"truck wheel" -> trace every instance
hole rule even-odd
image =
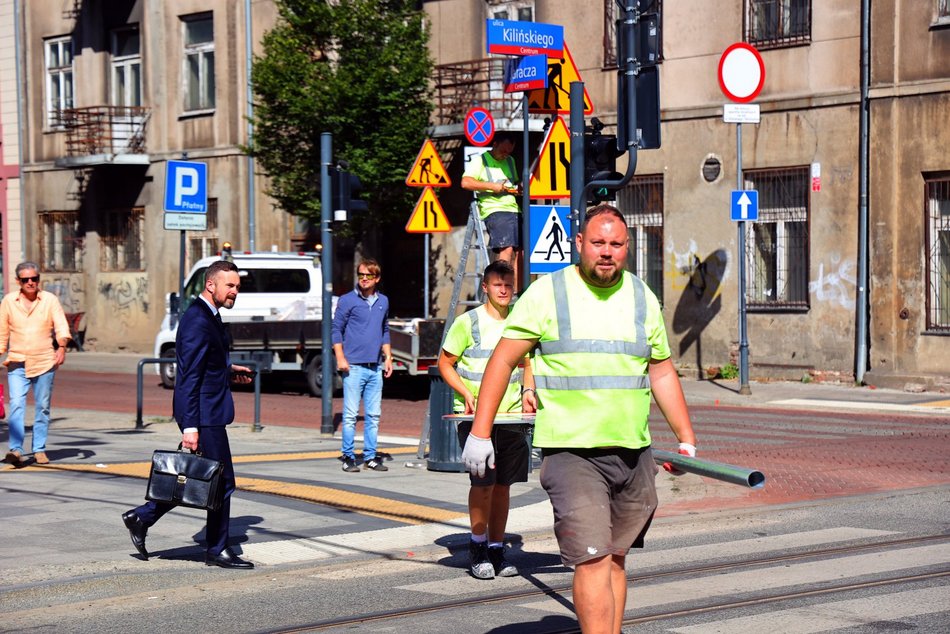
[[[176,364],[172,363],[162,363],[160,366],[160,375],[163,386],[167,389],[173,389],[175,384],[176,368]],[[175,358],[176,354],[175,348],[171,347],[162,351],[161,356],[163,358]]]
[[[315,397],[322,397],[322,355],[318,354],[313,356],[307,367],[307,382],[311,395]],[[335,370],[335,362],[331,371],[333,387],[331,391],[331,396],[334,390],[342,388],[342,380],[337,374]]]

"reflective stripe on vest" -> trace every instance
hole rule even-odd
[[[572,353],[616,354],[636,357],[649,360],[652,355],[652,347],[647,341],[645,326],[647,307],[642,283],[631,275],[634,295],[634,324],[637,342],[595,339],[573,339],[566,280],[565,276],[570,266],[551,274],[558,328],[559,340],[540,341],[538,345],[541,355]],[[619,376],[594,376],[556,377],[535,375],[535,381],[538,388],[562,390],[611,389],[649,389],[649,375]]]
[[[490,357],[493,351],[492,349],[481,349],[481,342],[480,332],[478,324],[478,312],[473,310],[470,314],[471,326],[471,332],[473,344],[460,355],[470,359],[486,359]],[[456,369],[459,376],[470,381],[480,383],[483,377],[483,373],[457,367]],[[511,375],[508,382],[512,384],[520,382],[521,378],[521,373],[520,369],[516,369]]]

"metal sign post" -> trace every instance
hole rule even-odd
[[[334,383],[332,372],[333,361],[331,357],[332,343],[331,325],[332,315],[332,248],[331,217],[332,197],[330,170],[332,159],[332,133],[321,133],[321,232],[322,258],[321,263],[323,287],[322,292],[321,355],[321,436],[333,436],[333,426],[332,397]]]
[[[764,62],[756,49],[745,42],[738,42],[728,47],[721,56],[718,68],[718,79],[723,94],[732,101],[741,104],[746,104],[754,99],[764,86],[765,74]],[[739,375],[740,383],[739,394],[746,395],[751,394],[748,376],[748,351],[746,297],[746,272],[745,219],[739,219],[738,226],[739,299],[738,303],[739,317],[738,331],[739,339]],[[724,114],[725,119],[736,123],[737,147],[737,190],[744,190],[742,171],[742,123],[747,117],[753,117],[757,123],[759,109],[743,109],[725,107]]]

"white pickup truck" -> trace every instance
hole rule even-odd
[[[255,360],[261,373],[284,371],[304,372],[311,395],[320,396],[322,391],[322,271],[318,253],[256,253],[236,253],[231,256],[241,274],[241,289],[232,309],[222,311],[222,318],[229,328],[232,340],[231,361]],[[221,257],[207,257],[197,262],[188,274],[182,299],[173,292],[166,295],[165,316],[155,340],[154,353],[156,357],[174,357],[179,304],[182,314],[203,290],[205,272],[209,265]],[[165,387],[174,387],[175,369],[174,363],[162,363],[158,369]],[[338,375],[334,370],[335,390],[343,387]]]

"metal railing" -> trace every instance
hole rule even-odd
[[[80,108],[67,108],[56,112],[56,125],[66,130],[66,146],[68,156],[77,157],[101,154],[146,154],[146,129],[150,114],[150,109],[144,107],[130,106],[111,106],[103,105]]]
[[[474,106],[478,106],[490,111],[494,119],[511,118],[520,107],[521,101],[521,93],[504,93],[504,58],[485,58],[436,66],[434,72],[434,87],[436,108],[432,118],[437,125],[446,125],[462,123],[468,110]]]
[[[136,422],[135,429],[138,430],[144,429],[143,414],[143,410],[144,378],[143,369],[145,365],[154,364],[162,364],[175,363],[175,359],[170,357],[163,358],[149,358],[141,359],[137,365],[137,403]],[[253,432],[260,432],[262,428],[260,421],[260,380],[259,365],[256,361],[250,360],[242,360],[241,364],[246,366],[255,371],[254,382],[254,421],[252,429]]]

